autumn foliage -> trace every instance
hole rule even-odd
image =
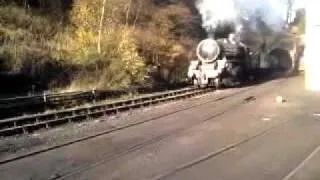
[[[169,83],[175,83],[184,79],[188,60],[193,59],[195,44],[205,36],[200,26],[201,22],[191,0],[170,1],[142,0],[105,0],[105,7],[102,0],[54,0],[50,1],[40,0],[17,0],[13,2],[8,0],[0,0],[0,71],[5,72],[13,72],[23,74],[32,78],[32,83],[42,88],[57,89],[67,89],[112,88],[127,87],[133,84],[143,84],[151,79],[156,83],[161,81]]]

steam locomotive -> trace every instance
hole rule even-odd
[[[204,87],[213,86],[219,88],[222,86],[233,87],[238,86],[249,78],[251,78],[250,73],[254,66],[252,58],[252,54],[247,46],[240,42],[235,40],[235,34],[230,34],[228,38],[218,39],[216,40],[212,38],[206,39],[200,42],[198,46],[196,51],[198,60],[190,62],[188,73],[188,77],[196,87]]]

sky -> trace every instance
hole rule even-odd
[[[302,8],[305,7],[305,1],[307,0],[294,0],[294,9]]]

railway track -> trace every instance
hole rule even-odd
[[[132,94],[148,94],[160,92],[164,92],[170,90],[177,90],[188,86],[184,83],[177,83],[179,84],[168,86],[163,86],[159,85],[158,87],[142,87],[144,86],[133,87],[125,89],[115,90],[95,89],[83,91],[79,91],[60,93],[50,93],[44,92],[33,95],[27,96],[21,96],[6,98],[0,98],[0,119],[13,117],[22,115],[25,113],[31,114],[44,112],[47,110],[67,108],[75,107],[85,103],[95,103],[107,99],[114,98],[118,98],[123,95]]]
[[[5,160],[0,162],[0,165],[26,158],[29,158],[36,155],[66,146],[91,139],[117,131],[121,130],[142,124],[148,122],[159,119],[159,118],[171,115],[171,114],[183,111],[210,103],[226,99],[232,97],[240,95],[245,93],[252,94],[249,92],[253,90],[257,87],[249,87],[251,88],[239,90],[235,92],[215,99],[211,101],[196,105],[183,109],[177,111],[172,113],[163,115],[155,118],[146,120],[142,122],[132,124],[103,132],[90,136],[74,141],[63,144],[45,149],[27,154],[17,157]],[[136,144],[128,149],[125,149],[113,156],[104,157],[100,160],[85,167],[73,170],[65,174],[62,174],[53,179],[63,179],[71,176],[80,172],[82,172],[111,160],[143,148],[151,144],[161,141],[165,140],[178,134],[186,130],[199,125],[199,123],[195,123],[189,126],[167,134],[164,134],[141,143]],[[269,88],[257,94],[252,93],[253,96],[246,96],[240,99],[243,99],[237,103],[232,107],[228,110],[222,111],[214,114],[208,118],[204,119],[200,123],[201,124],[207,121],[216,120],[216,118],[233,109],[245,103],[247,103],[271,90]],[[204,157],[202,157],[195,162],[191,163],[196,163],[205,159],[222,153],[236,146],[238,146],[266,133],[272,129],[277,127],[281,125],[278,125],[262,131],[253,136],[247,138],[237,143],[229,145],[221,149],[217,152],[212,153]],[[160,179],[164,177],[189,166],[190,166],[190,163],[179,167],[172,172],[168,172],[163,175],[156,177],[156,179]],[[283,80],[276,83],[279,85]]]
[[[120,112],[152,105],[170,101],[188,98],[198,95],[213,91],[212,89],[206,89],[186,88],[181,90],[176,90],[163,93],[159,93],[127,100],[123,100],[110,103],[95,105],[88,107],[82,107],[50,112],[46,113],[25,116],[0,120],[0,136],[6,136],[18,134],[27,133],[43,128],[48,128],[63,124],[81,121],[85,120],[89,120],[100,117],[108,115],[116,114]]]
[[[269,91],[274,89],[269,87],[258,93],[248,93],[248,92],[252,92],[258,87],[251,87],[244,90],[240,90],[225,96],[223,96],[212,101],[201,104],[195,106],[200,106],[206,104],[228,99],[229,98],[238,98],[238,96],[243,96],[243,98],[239,98],[242,99],[228,108],[228,109],[217,112],[213,114],[209,117],[198,122],[169,133],[152,138],[142,143],[137,144],[113,156],[108,156],[101,159],[100,160],[81,168],[75,169],[68,173],[59,175],[55,180],[66,179],[72,177],[77,174],[82,173],[99,166],[103,164],[126,155],[133,152],[138,151],[151,145],[157,143],[167,141],[173,138],[189,129],[193,128],[202,124],[209,121],[214,121],[218,120],[217,118],[241,106],[242,105],[253,101],[269,92]],[[253,135],[231,144],[225,146],[216,151],[210,153],[206,155],[182,165],[177,167],[171,171],[165,172],[156,176],[151,178],[151,180],[160,180],[170,176],[176,173],[206,160],[212,158],[230,150],[234,148],[242,145],[257,138],[266,134],[272,130],[281,126],[289,122],[289,120],[273,126],[260,131]],[[276,83],[280,85],[285,82],[282,80]],[[247,93],[250,95],[244,96]]]
[[[50,109],[54,109],[69,108],[74,107],[81,104],[88,103],[97,102],[107,98],[114,98],[119,97],[124,94],[128,94],[130,91],[122,90],[91,90],[89,91],[81,91],[61,93],[47,93],[39,94],[31,96],[21,96],[9,98],[4,98],[0,99],[0,118],[8,118],[22,115],[25,113],[40,113]]]
[[[72,141],[71,141],[61,144],[35,151],[22,155],[7,159],[0,161],[0,165],[26,158],[50,151],[64,147],[77,143],[92,139],[118,131],[122,130],[136,126],[153,121],[157,120],[161,118],[165,117],[181,112],[186,111],[191,109],[211,103],[223,100],[230,97],[246,92],[248,90],[238,90],[236,92],[219,97],[218,97],[212,101],[210,101],[194,105],[171,112],[164,114],[148,119],[139,122],[133,123],[119,127],[111,129],[91,135]],[[152,142],[156,140],[160,140],[161,138],[162,137],[158,137],[146,142],[138,144],[137,145],[130,148],[123,153],[125,153],[129,152],[144,145]]]
[[[251,136],[238,141],[234,143],[229,144],[215,151],[210,152],[207,154],[198,158],[181,165],[171,170],[158,175],[150,179],[151,180],[160,180],[165,179],[177,173],[192,167],[196,165],[206,161],[217,156],[227,152],[238,147],[247,143],[257,138],[267,134],[274,129],[275,129],[289,122],[291,120],[287,120],[287,121],[281,123],[273,126],[264,130],[260,131],[257,133]]]

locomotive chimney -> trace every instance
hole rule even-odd
[[[209,40],[210,39],[214,39],[215,37],[215,32],[213,27],[209,27],[207,31],[208,35]]]

